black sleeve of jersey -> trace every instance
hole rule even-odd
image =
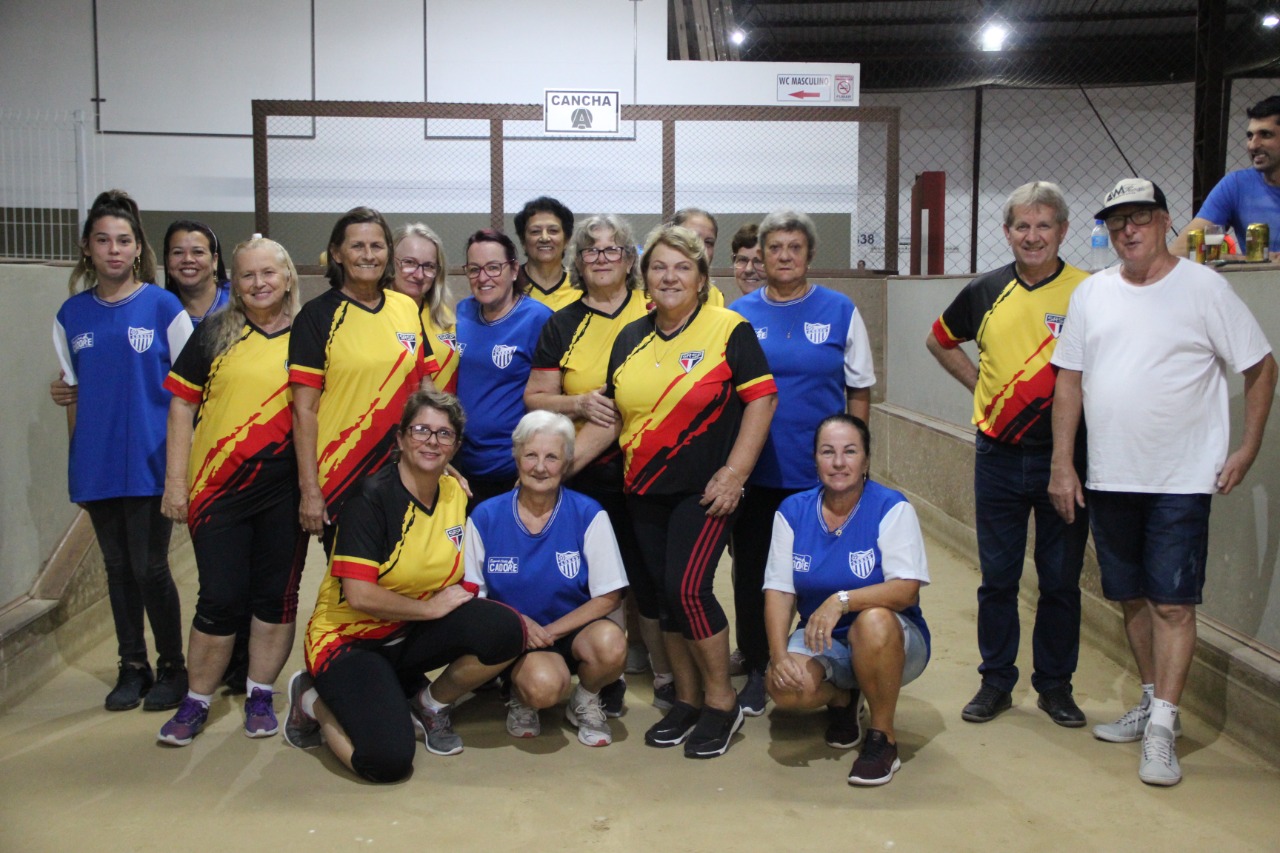
[[[751,324],[746,320],[734,327],[729,336],[726,346],[726,361],[732,373],[734,385],[738,385],[771,374],[767,359]]]
[[[1012,264],[980,275],[971,281],[956,297],[942,315],[942,319],[947,328],[956,339],[962,341],[973,340],[978,333],[983,319],[1007,284],[1015,275]]]
[[[199,388],[203,388],[209,379],[213,360],[209,352],[209,344],[215,322],[211,321],[198,324],[172,366],[171,371],[185,381]]]
[[[290,365],[310,368],[316,371],[323,371],[325,367],[326,353],[329,332],[332,321],[334,306],[330,293],[326,292],[314,298],[304,305],[292,325],[289,347],[289,359]]]
[[[567,325],[569,318],[560,316],[567,308],[556,312],[542,328],[532,359],[532,369],[539,370],[559,369],[561,360],[567,348],[565,344],[565,336],[562,328]]]
[[[332,560],[335,575],[349,577],[351,573],[339,571],[338,567],[341,562],[359,561],[380,564],[387,559],[395,544],[388,541],[387,513],[388,485],[387,478],[376,474],[364,479],[355,493],[343,506],[336,534]],[[395,466],[390,466],[390,470],[395,471]]]

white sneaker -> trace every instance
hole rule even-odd
[[[578,728],[578,739],[583,745],[596,747],[609,745],[612,741],[612,734],[599,696],[589,696],[579,684],[571,695],[565,710],[566,721]]]
[[[1095,725],[1092,730],[1094,737],[1100,740],[1116,743],[1124,743],[1135,742],[1142,739],[1151,716],[1151,706],[1140,703],[1132,707],[1113,723]],[[1173,734],[1175,738],[1182,735],[1181,721],[1180,716],[1175,719]]]
[[[506,729],[511,736],[519,738],[528,738],[537,737],[541,731],[539,715],[537,710],[522,703],[513,697],[507,703],[508,711],[506,723]]]
[[[628,644],[624,672],[628,674],[640,674],[650,670],[650,657],[647,648],[642,644]]]
[[[1173,732],[1163,726],[1149,725],[1142,741],[1142,755],[1138,773],[1140,780],[1147,784],[1161,786],[1171,786],[1180,782],[1182,777],[1176,752]]]

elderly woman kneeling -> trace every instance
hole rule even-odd
[[[541,732],[538,710],[557,704],[568,691],[573,673],[580,679],[565,709],[566,720],[577,728],[579,741],[588,746],[607,746],[613,739],[599,692],[620,678],[625,664],[626,641],[620,626],[605,618],[619,606],[627,581],[615,535],[606,513],[597,501],[561,485],[572,464],[576,429],[566,416],[539,410],[524,415],[513,432],[513,449],[518,471],[517,488],[481,503],[467,521],[464,547],[466,579],[479,586],[481,596],[510,606],[521,614],[526,632],[526,649],[510,669],[512,696],[508,703],[507,731],[514,737],[535,737]]]
[[[924,545],[916,513],[902,494],[868,479],[870,436],[864,420],[842,413],[822,420],[815,437],[815,454],[821,486],[784,498],[776,514],[765,578],[765,616],[771,654],[766,688],[777,706],[784,709],[828,708],[827,745],[844,750],[863,743],[847,780],[854,785],[883,785],[900,769],[893,723],[900,687],[921,675],[930,655],[930,635],[918,605],[920,587],[929,583]],[[866,696],[871,724],[863,742],[859,721],[860,696]],[[801,619],[793,634],[790,629],[797,608]]]

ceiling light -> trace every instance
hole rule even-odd
[[[1278,25],[1280,25],[1280,17],[1273,13],[1265,15],[1262,19],[1262,26],[1269,28],[1274,28]]]
[[[736,45],[740,45],[746,40],[746,35],[741,29],[735,29],[730,36],[732,43]]]
[[[993,52],[1003,50],[1004,43],[1009,33],[1008,29],[1004,25],[993,23],[987,25],[983,30],[981,34],[981,42],[983,51]]]

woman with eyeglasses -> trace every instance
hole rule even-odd
[[[438,372],[415,301],[389,287],[394,279],[391,230],[384,217],[369,207],[356,207],[336,221],[328,243],[326,276],[331,289],[305,304],[294,323],[289,348],[290,379],[293,395],[294,436],[301,492],[300,522],[307,532],[322,539],[326,553],[331,553],[337,516],[355,484],[384,465],[394,447],[396,419],[409,395],[418,389],[432,387],[431,376]]]
[[[438,389],[455,393],[458,362],[455,313],[448,300],[447,283],[447,263],[442,242],[437,234],[422,222],[405,224],[397,233],[394,249],[395,277],[392,286],[395,290],[408,296],[418,305],[429,345],[438,367],[432,379]]]
[[[410,395],[395,432],[398,460],[360,482],[343,512],[333,553],[306,633],[305,670],[293,674],[285,736],[290,745],[305,750],[325,745],[343,765],[368,781],[385,783],[403,780],[412,770],[416,728],[424,734],[426,749],[436,755],[454,755],[463,749],[462,739],[453,731],[451,716],[454,703],[504,670],[526,646],[522,619],[511,607],[475,596],[476,586],[464,582],[463,544],[466,496],[455,479],[444,474],[464,435],[465,417],[456,397],[428,389]],[[406,695],[406,685],[419,685],[422,673],[445,667],[434,682]]]
[[[521,293],[515,286],[517,261],[515,244],[503,232],[484,228],[468,238],[465,269],[472,295],[457,305],[457,341],[459,357],[457,380],[458,396],[468,416],[470,426],[455,464],[468,481],[472,494],[469,509],[488,498],[511,490],[516,481],[516,466],[511,454],[511,433],[526,411],[523,395],[531,371],[533,356],[542,328],[552,315],[551,308]]]
[[[760,256],[758,225],[754,223],[749,223],[742,226],[735,234],[731,243],[735,282],[743,295],[754,292],[763,284],[762,265],[757,262]]]
[[[764,621],[763,580],[775,510],[785,497],[817,485],[817,470],[810,449],[819,422],[832,412],[845,411],[866,421],[869,416],[869,396],[875,377],[869,342],[861,313],[847,296],[809,281],[807,271],[817,249],[817,229],[807,214],[785,210],[769,214],[759,223],[757,240],[765,286],[735,301],[733,308],[750,322],[770,364],[778,388],[778,408],[733,529],[735,624],[738,646],[742,652],[748,680],[738,696],[745,713],[754,716],[764,713],[766,700],[764,671],[770,657]]]
[[[564,204],[549,196],[541,196],[526,203],[514,219],[515,228],[526,254],[526,262],[518,268],[516,280],[517,289],[556,311],[577,300],[582,292],[571,285],[570,273],[565,266],[567,237],[574,231],[574,215]]]

